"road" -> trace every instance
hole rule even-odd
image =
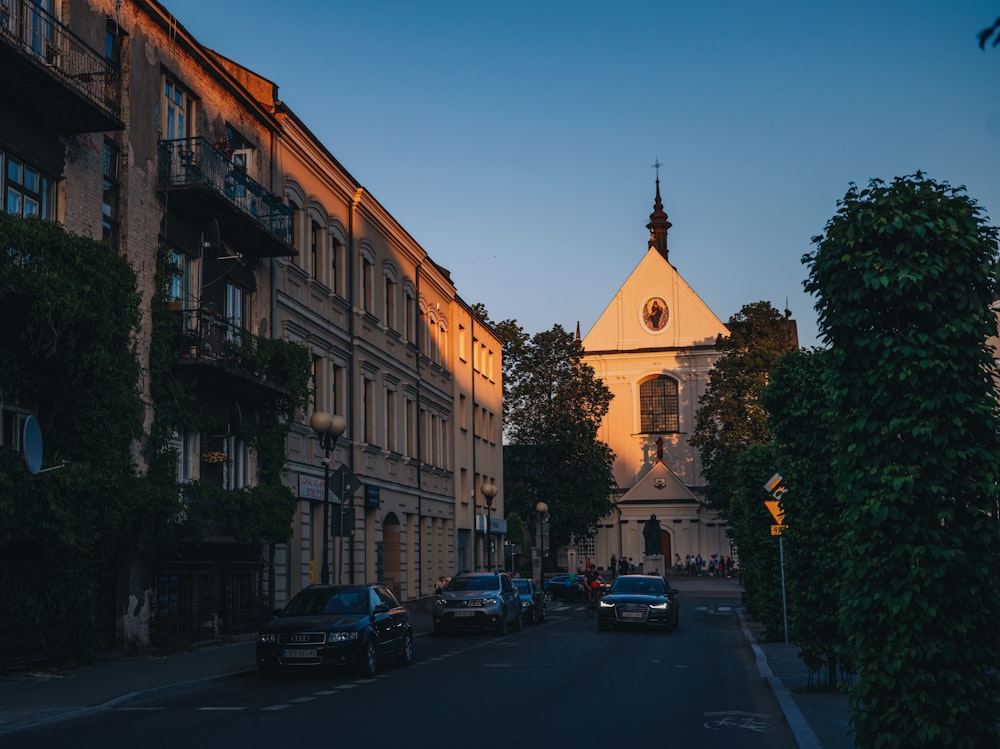
[[[761,680],[730,599],[690,598],[682,601],[681,628],[674,632],[599,632],[580,604],[553,604],[548,621],[505,636],[474,634],[416,639],[416,661],[411,667],[386,666],[375,679],[359,679],[351,674],[298,674],[268,680],[247,676],[146,702],[136,702],[98,715],[4,736],[4,749],[47,747],[182,749],[281,746],[307,749],[382,748],[409,744],[507,749],[519,746],[559,747],[617,745],[696,746],[700,749],[755,748],[794,749],[796,744],[767,685]]]

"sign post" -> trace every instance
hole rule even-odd
[[[776,473],[763,487],[774,499],[765,501],[765,505],[777,524],[771,526],[771,534],[779,536],[779,554],[782,594],[783,621],[785,645],[789,646],[786,588],[783,555],[783,540],[782,531],[785,527],[783,523],[784,511],[780,506],[778,500],[788,490],[782,484],[782,477]]]

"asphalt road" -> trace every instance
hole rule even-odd
[[[359,679],[351,674],[299,674],[268,680],[247,676],[150,701],[131,704],[93,716],[5,736],[4,749],[47,747],[182,749],[279,746],[307,749],[326,749],[422,746],[493,748],[643,745],[696,746],[700,749],[764,748],[793,749],[796,745],[771,692],[758,673],[730,599],[690,598],[683,600],[680,629],[674,632],[600,632],[579,604],[552,604],[548,621],[502,637],[480,634],[417,638],[415,663],[411,667],[386,666],[375,679]]]

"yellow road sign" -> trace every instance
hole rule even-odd
[[[778,524],[779,525],[771,525],[771,536],[778,536],[782,535],[782,531],[786,526]]]
[[[780,508],[778,500],[765,500],[765,505],[776,522],[779,526],[783,524],[784,510]],[[776,536],[780,534],[772,534]]]

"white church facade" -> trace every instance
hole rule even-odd
[[[700,555],[707,562],[715,555],[726,556],[732,554],[724,520],[703,501],[701,465],[698,451],[689,444],[699,400],[706,390],[710,371],[718,356],[716,338],[729,335],[725,324],[708,308],[668,259],[667,234],[671,224],[663,208],[657,176],[654,209],[648,225],[650,236],[647,251],[582,341],[586,361],[614,395],[599,434],[616,455],[613,471],[618,487],[612,514],[601,522],[592,547],[577,552],[606,568],[612,556],[630,558],[637,566],[645,559],[644,527],[654,516],[662,531],[660,541],[662,561],[656,560],[657,566]]]

